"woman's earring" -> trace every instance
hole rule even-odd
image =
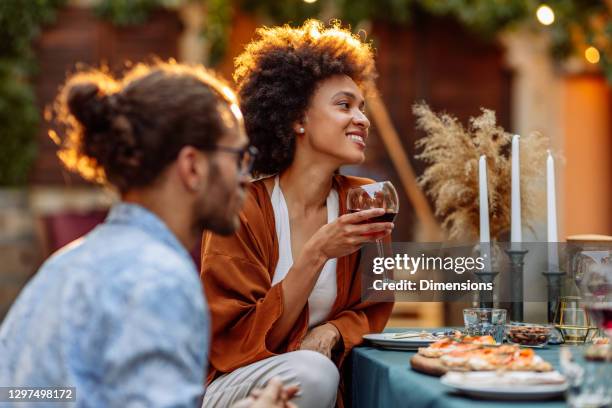
[[[305,133],[305,129],[302,127],[300,127],[298,131],[298,133],[302,134]]]

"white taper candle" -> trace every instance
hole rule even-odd
[[[481,155],[479,161],[479,193],[480,223],[480,241],[483,251],[480,252],[484,258],[486,271],[490,272],[491,268],[490,243],[489,213],[488,198],[487,169],[486,156]]]
[[[559,265],[556,244],[558,241],[556,204],[555,172],[554,167],[554,159],[549,149],[546,163],[547,189],[547,240],[549,248],[548,253],[548,258],[549,270],[557,270]]]
[[[514,135],[512,139],[511,162],[511,240],[513,249],[519,249],[521,245],[515,245],[522,242],[522,226],[521,209],[520,186],[520,135]]]

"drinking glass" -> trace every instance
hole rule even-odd
[[[612,339],[612,257],[609,251],[584,251],[578,258],[576,280],[583,298],[585,306],[593,322],[608,338]]]
[[[377,208],[381,208],[387,211],[383,215],[371,218],[364,223],[393,222],[399,211],[399,201],[396,189],[390,181],[384,181],[365,185],[350,189],[347,196],[347,209],[351,214],[359,211]],[[378,239],[377,244],[379,257],[384,257],[384,247],[381,239]]]
[[[589,316],[586,311],[581,297],[575,296],[564,296],[559,299],[556,310],[553,322],[555,327],[560,330],[565,343],[570,344],[582,344],[587,340],[589,333],[595,327],[591,327]]]
[[[491,335],[497,343],[502,344],[504,337],[507,311],[505,309],[483,308],[469,308],[463,310],[464,321],[466,333],[471,336],[478,336]]]
[[[584,347],[574,346],[571,347],[565,346],[560,347],[560,368],[568,383],[568,389],[566,393],[568,406],[571,408],[604,408],[609,407],[612,403],[612,389],[609,382],[612,375],[612,364],[604,361],[589,361],[585,356],[585,351]]]

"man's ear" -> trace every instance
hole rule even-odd
[[[202,184],[206,182],[209,169],[209,156],[203,152],[191,146],[185,146],[179,151],[176,162],[178,175],[186,189],[190,191],[197,191],[202,188]]]

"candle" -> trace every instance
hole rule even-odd
[[[549,270],[554,271],[558,270],[558,260],[556,244],[558,240],[557,225],[556,202],[555,182],[554,159],[549,149],[548,153],[546,173],[547,177],[547,240],[549,248],[548,253],[548,258]]]
[[[481,254],[484,258],[485,268],[487,272],[491,271],[490,247],[489,216],[488,197],[487,174],[486,156],[482,155],[479,160],[479,197],[480,219],[480,236]]]
[[[521,210],[520,187],[520,170],[519,151],[520,135],[514,135],[512,139],[511,164],[511,235],[512,249],[519,250],[521,245],[516,243],[522,243],[522,235]]]

